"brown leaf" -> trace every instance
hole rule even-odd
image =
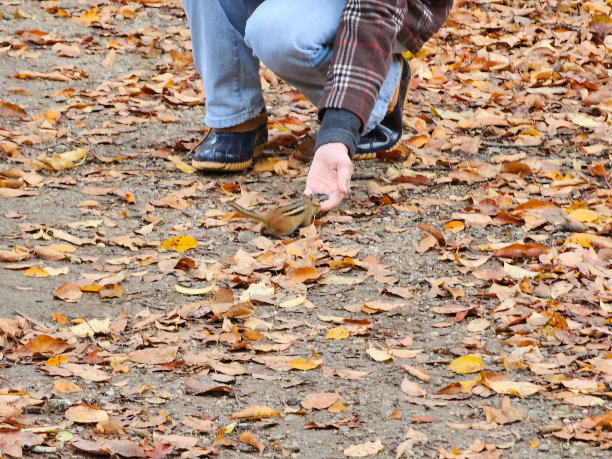
[[[328,392],[324,393],[312,393],[308,395],[305,399],[301,401],[301,405],[306,409],[315,409],[320,410],[325,409],[329,407],[338,401],[339,397],[338,392]]]
[[[411,418],[413,423],[429,423],[434,421],[436,419],[432,416],[426,415],[415,415]]]
[[[497,250],[493,252],[493,256],[507,258],[521,258],[525,257],[538,258],[539,256],[548,252],[548,249],[544,247],[537,244],[527,244],[515,243]]]
[[[401,391],[406,394],[413,397],[422,397],[428,394],[415,382],[411,381],[405,377],[402,382],[400,386]]]
[[[186,436],[174,434],[159,434],[155,432],[153,435],[154,442],[157,443],[168,444],[178,449],[188,449],[194,447],[198,441],[197,437],[190,436]]]
[[[430,382],[430,378],[428,374],[423,370],[409,365],[402,365],[402,368],[406,371],[412,376],[422,381],[423,382],[428,383]]]
[[[104,447],[94,442],[82,439],[80,439],[71,443],[70,446],[76,450],[80,452],[94,455],[99,456],[110,456],[110,452]]]
[[[422,230],[427,232],[433,236],[441,247],[445,247],[446,243],[445,239],[442,233],[436,228],[430,225],[424,224],[419,224],[418,227]]]
[[[178,346],[162,346],[164,347],[149,348],[133,351],[128,354],[128,359],[134,362],[143,364],[156,365],[168,363],[172,362],[175,358],[178,351]]]
[[[0,117],[9,118],[9,117],[22,118],[28,118],[29,116],[26,111],[17,105],[10,103],[0,101]]]
[[[40,258],[44,260],[51,261],[56,261],[64,259],[66,257],[64,253],[51,247],[35,246],[34,249],[36,255]]]
[[[584,419],[580,422],[580,427],[587,429],[593,429],[598,427],[611,428],[612,426],[612,410],[611,410],[597,416],[591,416]]]
[[[233,388],[226,386],[214,386],[208,385],[194,378],[187,378],[184,383],[184,389],[185,393],[192,395],[224,395],[228,394],[236,396],[236,393]]]
[[[124,457],[134,457],[139,458],[144,457],[144,448],[137,442],[125,439],[124,440],[118,439],[108,440],[102,445],[113,455]]]
[[[80,405],[74,406],[65,411],[65,415],[68,420],[77,423],[91,423],[104,422],[108,420],[108,416],[107,412],[93,405],[82,404]]]
[[[520,175],[532,175],[532,170],[527,164],[515,161],[511,161],[504,164],[504,165],[499,172]]]
[[[67,281],[58,288],[55,293],[56,297],[70,303],[75,303],[79,301],[83,294],[78,284],[74,282]]]
[[[6,250],[0,250],[0,262],[16,262],[29,259],[29,255],[27,252],[21,253],[23,252],[17,252]]]
[[[484,410],[487,422],[494,422],[498,424],[507,424],[519,421],[525,419],[526,414],[524,409],[518,409],[511,406],[510,398],[506,396],[502,398],[501,409],[497,409],[489,406],[484,406]]]
[[[384,446],[379,438],[374,442],[368,442],[360,444],[352,445],[345,449],[343,453],[345,457],[365,457],[377,454],[384,450]]]

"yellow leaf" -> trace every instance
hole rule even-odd
[[[177,284],[175,284],[175,289],[179,292],[186,295],[203,295],[212,292],[215,286],[214,284],[207,287],[194,289],[196,288],[189,288],[183,287]]]
[[[168,158],[174,165],[174,166],[180,170],[184,173],[188,174],[192,174],[196,172],[196,169],[190,165],[186,163],[179,158],[175,156],[169,155]]]
[[[252,405],[238,412],[231,415],[230,418],[231,420],[236,419],[260,419],[272,417],[282,417],[276,410],[266,406]]]
[[[568,237],[565,242],[569,244],[577,244],[585,248],[589,248],[593,240],[597,238],[597,236],[593,234],[583,233],[575,233]]]
[[[523,130],[518,134],[521,135],[526,135],[537,136],[541,136],[541,134],[536,129],[530,128],[528,128]]]
[[[340,402],[336,402],[328,408],[329,413],[337,414],[341,412],[346,412],[347,410],[344,404]]]
[[[449,369],[457,373],[462,374],[475,373],[484,370],[485,366],[481,359],[475,356],[471,355],[466,355],[456,359],[450,364]]]
[[[320,364],[313,361],[302,358],[298,358],[290,362],[289,365],[290,366],[295,369],[303,371],[311,370],[317,368]]]
[[[44,154],[38,156],[31,162],[34,167],[53,171],[53,170],[57,171],[76,167],[83,163],[87,156],[87,148],[83,148],[63,153],[58,155],[48,156]]]
[[[341,327],[336,327],[329,330],[326,336],[326,339],[345,339],[349,336],[349,332],[345,329]]]
[[[270,157],[260,159],[254,164],[252,168],[252,172],[273,172],[277,169],[278,165],[282,166],[289,162],[285,159]]]
[[[66,356],[56,356],[48,359],[45,363],[46,366],[57,366],[63,363],[69,362],[69,358]]]
[[[75,336],[80,337],[94,337],[95,334],[106,334],[110,332],[110,316],[105,319],[89,319],[71,327],[71,331]]]
[[[38,278],[47,277],[50,275],[45,268],[37,267],[32,267],[26,270],[22,273],[26,276],[30,277],[34,277]]]
[[[229,424],[223,429],[222,429],[224,433],[229,434],[231,434],[234,430],[234,429],[237,424],[238,423],[234,422]]]
[[[573,210],[573,211],[569,213],[569,217],[580,222],[586,223],[590,223],[596,220],[599,216],[597,213],[589,209],[583,208]]]
[[[178,252],[184,252],[190,249],[197,247],[197,242],[193,237],[183,235],[183,236],[176,237],[167,239],[162,242],[161,248],[167,249],[174,250]]]
[[[72,18],[72,21],[79,25],[84,26],[91,26],[93,22],[99,21],[101,17],[97,14],[98,8],[94,7],[90,9],[90,10],[79,17]]]
[[[44,112],[44,114],[45,120],[55,125],[61,116],[61,113],[55,110],[51,109],[50,109]]]

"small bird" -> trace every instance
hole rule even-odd
[[[318,198],[314,195],[310,195],[281,206],[273,207],[262,215],[244,208],[234,202],[229,202],[229,205],[241,215],[258,221],[263,224],[261,231],[262,234],[278,236],[286,236],[292,233],[301,227],[311,224],[320,209],[320,203]]]

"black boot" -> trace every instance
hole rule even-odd
[[[402,133],[402,112],[411,76],[410,66],[407,60],[401,56],[402,68],[399,84],[398,97],[397,101],[391,112],[386,115],[381,122],[371,131],[361,137],[358,144],[354,160],[374,159],[377,152],[391,150],[400,142]]]
[[[239,171],[248,168],[252,163],[253,159],[261,154],[267,142],[268,136],[267,113],[264,112],[253,119],[232,128],[216,129],[211,129],[206,138],[196,147],[192,164],[194,168],[201,170],[224,171]]]

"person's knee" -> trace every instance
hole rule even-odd
[[[245,40],[248,46],[252,48],[254,53],[266,66],[281,77],[291,76],[308,60],[313,47],[305,44],[303,39],[284,21],[277,21],[270,17],[254,14],[247,22],[245,32]]]

